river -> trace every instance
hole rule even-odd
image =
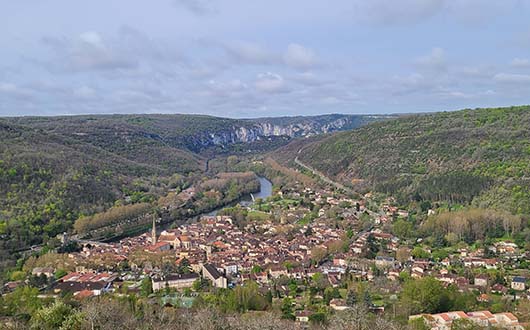
[[[248,206],[252,205],[253,201],[252,196],[253,195],[255,199],[259,198],[264,199],[272,195],[272,182],[264,177],[258,176],[260,184],[260,190],[256,193],[244,195],[238,200],[227,205],[219,207],[209,212],[204,213],[185,219],[178,220],[164,223],[156,226],[159,233],[163,230],[170,228],[174,228],[181,225],[185,223],[189,223],[197,221],[202,216],[215,216],[221,210],[226,207],[232,207],[238,204],[244,206]]]
[[[256,193],[244,195],[238,200],[228,205],[223,206],[209,212],[200,214],[189,218],[164,222],[158,224],[156,229],[158,233],[166,229],[173,228],[188,223],[195,222],[202,216],[215,216],[221,210],[226,207],[230,207],[239,204],[246,206],[252,205],[253,201],[252,195],[255,199],[259,198],[264,199],[272,195],[272,183],[264,177],[258,176],[260,184],[260,190]],[[118,235],[107,239],[95,239],[103,242],[114,242],[125,237],[138,235],[146,231],[145,226],[136,231],[125,234]]]
[[[272,182],[268,180],[268,179],[264,177],[258,176],[260,184],[260,191],[255,193],[242,196],[239,200],[226,206],[220,207],[212,211],[205,214],[205,215],[212,216],[216,215],[221,210],[226,207],[234,206],[240,204],[244,206],[250,206],[253,202],[252,195],[256,199],[260,198],[264,199],[272,195]]]

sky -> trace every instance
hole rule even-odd
[[[292,115],[312,115],[329,113],[372,114],[442,111],[469,108],[530,104],[530,0],[173,0],[97,0],[83,1],[61,0],[0,0],[0,116],[132,113],[193,113],[238,118]]]

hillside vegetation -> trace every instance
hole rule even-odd
[[[198,170],[202,167],[200,158],[186,151],[174,150],[166,152],[152,147],[143,159],[133,160],[95,145],[65,136],[27,127],[0,122],[0,206],[0,260],[11,251],[25,248],[67,230],[80,215],[93,213],[110,207],[118,199],[128,195],[141,201],[153,187],[169,183],[156,178],[168,178],[175,173],[187,173]]]
[[[352,185],[359,189],[373,189],[396,196],[403,202],[412,200],[447,201],[455,203],[471,203],[477,206],[505,209],[515,213],[530,213],[530,183],[530,106],[480,109],[417,115],[374,123],[352,131],[338,133],[304,147],[298,155],[300,160],[336,179]],[[287,148],[280,152],[284,156],[287,152],[294,156],[294,150]]]
[[[328,115],[309,117],[294,117],[243,119],[233,119],[201,115],[165,114],[154,114],[152,115],[96,115],[49,117],[27,117],[5,118],[7,122],[67,136],[73,139],[90,143],[133,160],[147,160],[147,151],[156,150],[167,152],[173,148],[182,149],[196,153],[207,151],[213,148],[215,153],[224,150],[232,151],[231,145],[237,145],[234,150],[241,148],[241,144],[257,143],[256,147],[246,145],[249,150],[255,149],[270,150],[288,142],[288,140],[272,141],[274,137],[286,136],[290,138],[355,128],[370,122],[384,118],[383,116],[343,115]],[[174,159],[161,159],[166,165]]]

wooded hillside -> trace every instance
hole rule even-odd
[[[448,201],[456,203],[472,203],[478,206],[503,208],[515,213],[530,213],[530,109],[529,105],[518,107],[479,109],[416,115],[374,123],[352,131],[338,133],[304,147],[298,156],[300,160],[343,182],[354,185],[358,189],[372,189],[397,196],[401,201],[414,200],[425,200]],[[294,150],[287,149],[283,154],[288,152],[294,157]]]

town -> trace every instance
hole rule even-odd
[[[346,310],[361,302],[374,314],[399,313],[411,324],[420,324],[431,329],[450,329],[452,323],[459,320],[470,321],[481,326],[500,326],[510,329],[525,329],[526,325],[513,314],[517,302],[530,302],[527,278],[529,252],[513,241],[501,239],[482,246],[468,245],[462,242],[445,249],[438,249],[409,233],[406,225],[413,217],[410,211],[398,208],[394,198],[377,198],[369,193],[357,198],[332,187],[310,188],[297,187],[276,191],[272,196],[245,206],[228,207],[213,215],[204,215],[196,221],[173,228],[159,229],[153,217],[151,230],[143,234],[108,243],[79,241],[76,251],[27,258],[24,267],[29,277],[6,283],[5,292],[12,291],[25,282],[36,283],[42,290],[41,297],[60,297],[66,294],[78,299],[89,299],[94,296],[140,294],[179,308],[187,308],[205,301],[207,296],[253,283],[270,305],[279,304],[282,315],[301,324],[320,322],[333,312]],[[432,285],[448,292],[464,302],[454,307],[475,309],[463,311],[451,310],[445,313],[433,313],[443,308],[438,301],[434,306],[426,307],[434,297],[418,298],[422,285]],[[66,235],[61,237],[63,245],[72,245]],[[435,216],[435,209],[425,209],[427,216]],[[412,290],[412,296],[403,297],[405,290]]]

